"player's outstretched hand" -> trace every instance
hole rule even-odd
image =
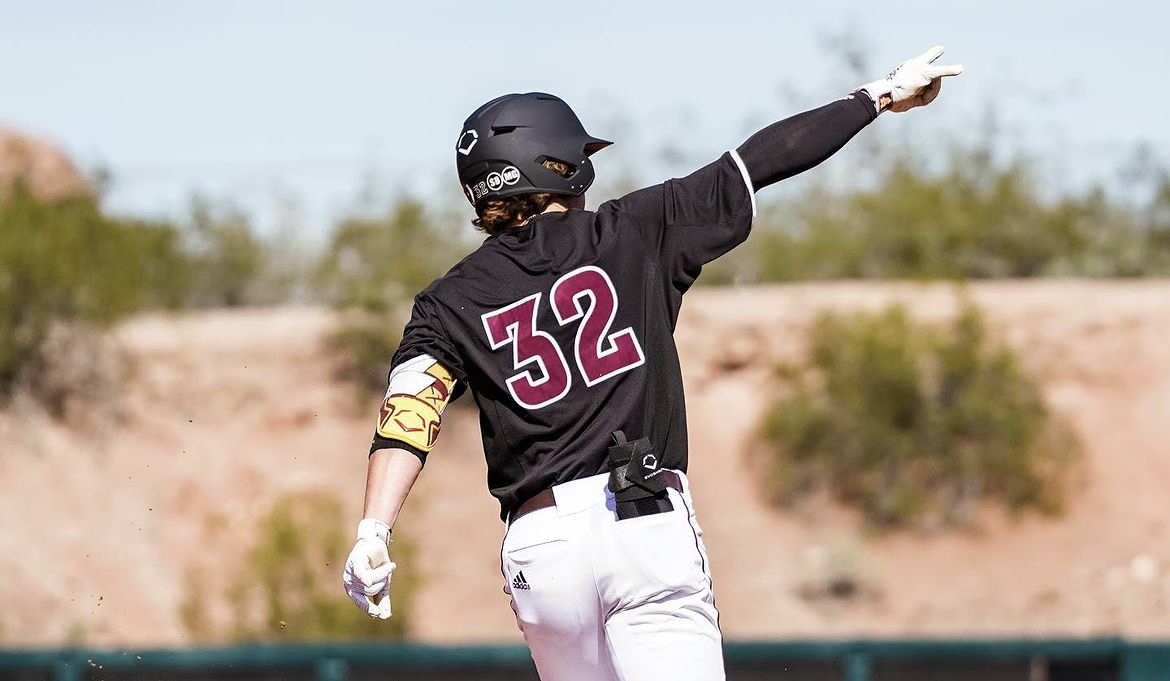
[[[935,46],[920,56],[907,60],[894,69],[886,78],[862,86],[859,90],[865,90],[874,101],[879,112],[887,109],[896,112],[902,112],[931,103],[939,94],[943,77],[959,75],[964,68],[960,65],[937,65],[933,63],[945,52],[943,46]]]
[[[367,518],[359,522],[356,543],[347,560],[343,576],[346,593],[362,611],[372,617],[386,619],[391,616],[391,605],[389,595],[391,577],[396,564],[390,561],[388,550],[390,528],[379,520]]]

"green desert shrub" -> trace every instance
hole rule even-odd
[[[233,641],[240,642],[367,640],[405,637],[409,633],[410,609],[417,588],[416,573],[410,568],[413,552],[410,543],[396,535],[390,554],[399,567],[392,580],[391,592],[394,614],[389,620],[375,620],[362,613],[344,593],[341,578],[344,563],[353,543],[340,501],[323,492],[300,492],[279,498],[258,525],[255,542],[237,562],[227,582],[215,586],[208,566],[194,567],[187,572],[187,592],[179,612],[190,637],[199,642]],[[217,606],[230,611],[230,624],[215,620]],[[215,593],[222,600],[213,604]],[[220,567],[234,563],[229,558]]]
[[[838,195],[817,190],[772,210],[766,220],[775,227],[761,243],[758,259],[762,280],[844,278],[880,278],[951,279],[1042,276],[1059,258],[1078,258],[1084,249],[1082,225],[1075,212],[1042,200],[1026,168],[1019,166],[1004,168],[992,166],[981,154],[969,153],[955,157],[946,171],[934,175],[912,159],[897,160],[886,169],[875,187]]]
[[[875,528],[895,528],[923,523],[950,525],[967,523],[980,502],[995,502],[1012,511],[1035,510],[1052,514],[1063,508],[1065,480],[1080,451],[1071,431],[1045,404],[1039,389],[1010,350],[990,344],[980,311],[968,304],[947,328],[913,322],[901,307],[892,307],[879,314],[822,315],[811,328],[809,372],[786,371],[789,390],[768,409],[762,429],[766,491],[780,505],[794,504],[814,493],[827,491],[833,498],[860,511],[867,524]]]
[[[254,290],[268,264],[266,244],[255,235],[249,221],[240,211],[227,207],[217,206],[204,197],[195,197],[192,201],[188,227],[186,231],[188,252],[191,266],[189,304],[198,307],[236,307],[251,303],[257,298]]]
[[[415,294],[455,263],[463,244],[442,228],[440,220],[426,210],[423,204],[413,199],[401,199],[383,215],[372,217],[355,217],[342,221],[335,229],[317,271],[317,285],[324,298],[343,313],[340,324],[326,342],[334,355],[338,377],[357,386],[363,402],[372,393],[384,391],[391,358],[399,343],[401,331],[408,317],[409,305]]]
[[[327,342],[334,355],[334,370],[336,376],[354,386],[357,391],[356,396],[364,406],[368,403],[368,399],[386,390],[390,361],[401,339],[401,324],[391,316],[350,311],[345,314],[342,323],[327,337]]]
[[[317,273],[318,286],[325,299],[338,308],[355,308],[374,313],[383,313],[392,310],[407,300],[454,264],[455,248],[453,241],[419,201],[404,198],[395,204],[383,215],[368,217],[353,217],[340,222],[333,232]]]
[[[943,279],[956,280],[1058,276],[1117,277],[1167,276],[1170,270],[1170,180],[1163,178],[1137,201],[1127,201],[1098,187],[1054,198],[1027,160],[998,163],[989,149],[976,146],[956,149],[941,162],[903,151],[883,157],[871,185],[841,189],[814,183],[791,195],[762,203],[749,250],[738,249],[711,266],[700,281],[707,284],[846,279]]]
[[[94,198],[81,196],[60,200],[42,200],[18,185],[0,199],[0,397],[9,395],[18,383],[31,388],[34,395],[47,360],[45,353],[46,343],[61,327],[67,327],[74,336],[77,329],[98,329],[142,307],[177,305],[184,297],[182,278],[186,270],[179,232],[167,224],[114,218],[104,215]]]

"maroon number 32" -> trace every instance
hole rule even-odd
[[[592,386],[644,364],[645,358],[639,342],[630,326],[610,334],[618,306],[617,293],[608,275],[596,266],[584,266],[562,276],[553,285],[550,295],[552,310],[560,326],[578,322],[573,352],[578,371],[587,386]],[[490,346],[494,351],[512,344],[514,370],[519,372],[506,380],[506,386],[517,403],[530,409],[539,409],[562,399],[572,387],[572,373],[563,351],[551,335],[537,328],[536,319],[543,293],[539,292],[481,316]]]

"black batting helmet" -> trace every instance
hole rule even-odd
[[[505,95],[486,103],[470,115],[456,144],[458,177],[469,200],[477,209],[485,200],[538,192],[569,196],[584,194],[596,176],[588,156],[612,143],[590,136],[570,107],[562,99],[550,94],[533,92]],[[542,164],[548,160],[563,162],[570,167],[571,173],[565,178]]]

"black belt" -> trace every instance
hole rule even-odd
[[[511,516],[512,522],[529,513],[556,505],[555,497],[552,487],[541,491],[521,504]],[[649,498],[650,504],[639,504],[634,517],[654,514],[673,510],[673,506],[669,500],[665,498],[661,499]],[[662,475],[667,487],[673,488],[680,493],[684,492],[680,476],[674,470],[664,470],[659,474]]]

